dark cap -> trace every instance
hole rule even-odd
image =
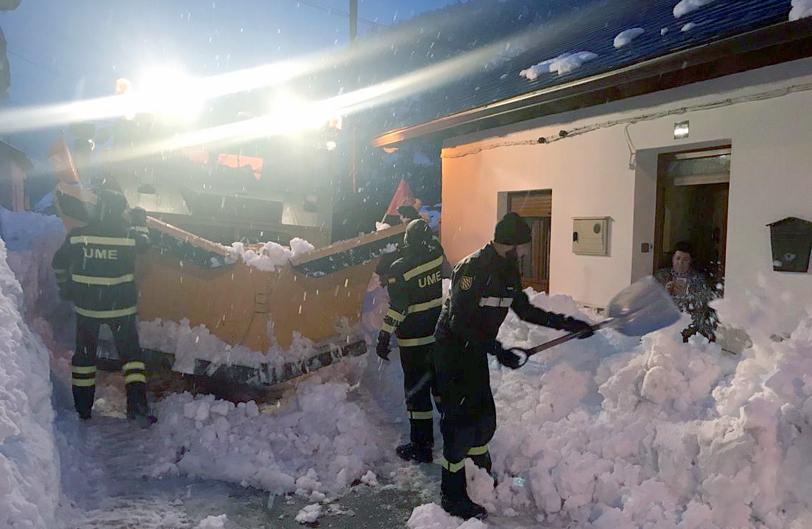
[[[433,237],[433,232],[427,223],[422,219],[416,219],[409,222],[404,237],[404,245],[408,248],[415,248],[421,245],[425,245],[432,241]]]
[[[494,237],[494,242],[507,245],[520,245],[525,244],[531,241],[531,229],[521,216],[512,212],[505,215],[496,225]]]

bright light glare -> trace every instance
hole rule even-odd
[[[318,129],[326,125],[330,117],[318,102],[310,102],[286,92],[280,92],[273,100],[270,113],[265,117],[275,132],[295,132]]]
[[[177,68],[169,66],[162,66],[148,70],[135,87],[136,97],[143,109],[150,113],[173,120],[191,121],[199,115],[204,109],[206,100],[197,89],[197,81]]]

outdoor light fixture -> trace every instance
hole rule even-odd
[[[681,139],[688,138],[690,130],[689,129],[689,121],[685,120],[687,121],[679,122],[675,123],[674,128],[674,139]]]

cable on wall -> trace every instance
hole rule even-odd
[[[749,95],[727,98],[705,103],[685,106],[613,120],[561,130],[557,134],[530,139],[496,142],[483,145],[469,151],[456,154],[441,153],[441,157],[446,159],[459,158],[498,148],[533,145],[544,145],[586,134],[596,131],[621,125],[626,125],[626,137],[630,151],[630,169],[636,162],[636,150],[632,141],[628,128],[635,123],[650,121],[691,112],[711,110],[747,103],[769,100],[787,96],[792,94],[812,91],[812,83],[802,83]]]

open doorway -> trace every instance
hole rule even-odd
[[[531,228],[532,238],[530,245],[521,251],[519,257],[523,287],[530,287],[541,292],[549,292],[550,249],[552,194],[550,190],[540,190],[538,191],[530,191],[512,192],[508,194],[508,211],[516,213],[524,217]]]
[[[724,280],[731,151],[729,147],[684,152],[661,154],[658,161],[658,176],[655,241],[653,271],[671,266],[671,254],[675,244],[687,241],[693,249],[693,267],[706,274],[716,284],[723,284]]]

